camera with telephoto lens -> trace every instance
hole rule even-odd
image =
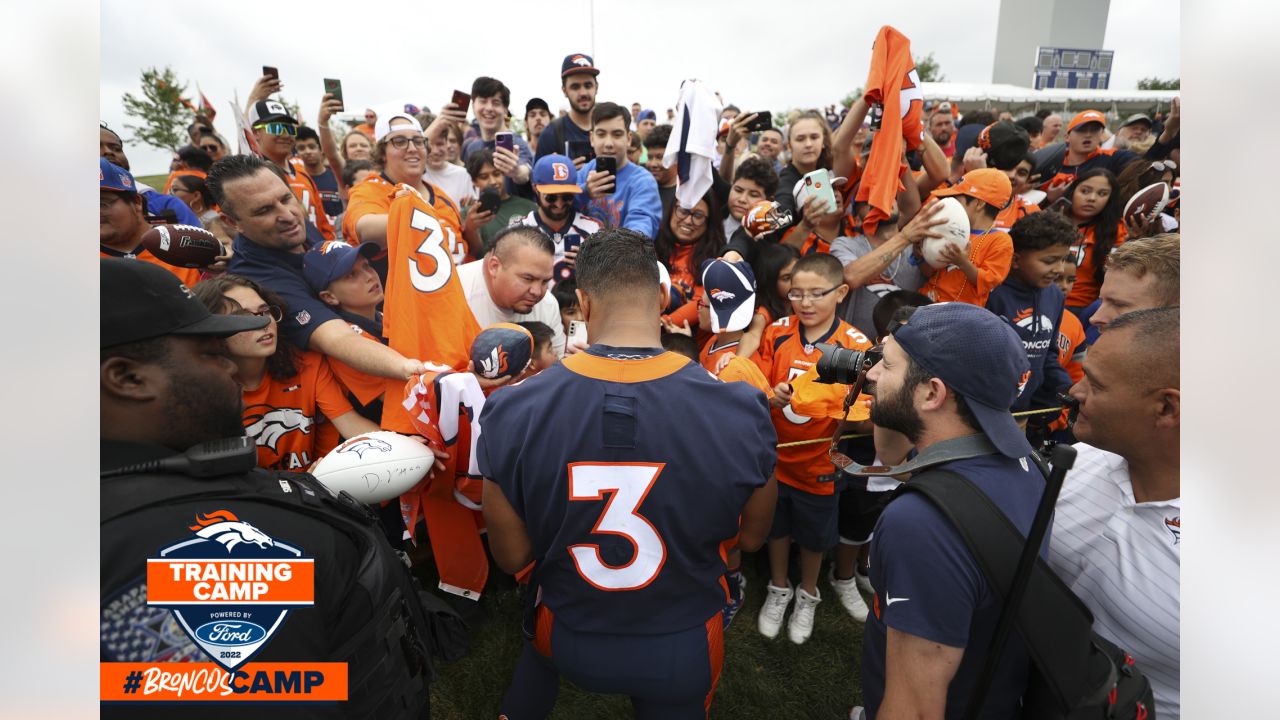
[[[816,368],[819,382],[855,385],[860,375],[870,370],[883,357],[883,345],[876,345],[864,351],[845,348],[834,344],[820,343],[815,346],[822,352]]]

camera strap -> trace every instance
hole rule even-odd
[[[919,453],[916,457],[902,464],[890,467],[875,465],[869,466],[861,465],[851,460],[843,467],[843,472],[859,477],[894,475],[919,472],[924,469],[947,462],[994,454],[999,452],[987,436],[981,432],[935,443]]]

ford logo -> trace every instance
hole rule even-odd
[[[252,644],[262,640],[268,635],[264,628],[254,623],[242,621],[220,621],[203,624],[195,630],[195,635],[206,644],[221,646],[240,646]]]

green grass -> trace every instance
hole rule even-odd
[[[158,191],[162,191],[168,178],[168,173],[156,175],[135,176],[136,182],[149,186]]]
[[[777,639],[769,642],[755,629],[767,579],[767,561],[763,550],[744,557],[743,568],[748,581],[747,600],[726,634],[725,662],[711,711],[712,718],[808,718],[830,720],[846,717],[850,707],[861,702],[859,668],[863,628],[848,615],[824,578],[819,585],[824,600],[817,610],[814,632],[808,643],[798,647],[787,640],[785,624]],[[488,591],[481,603],[487,615],[472,628],[470,655],[453,663],[436,662],[438,676],[432,687],[432,717],[446,720],[497,717],[499,704],[521,650],[520,623],[522,602],[519,590]],[[562,720],[632,717],[631,705],[625,697],[592,695],[563,682],[553,718]],[[436,587],[430,561],[420,570],[427,587]]]

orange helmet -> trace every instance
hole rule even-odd
[[[743,218],[743,225],[749,234],[754,238],[788,225],[791,221],[791,214],[781,210],[777,202],[762,200],[751,207]]]

